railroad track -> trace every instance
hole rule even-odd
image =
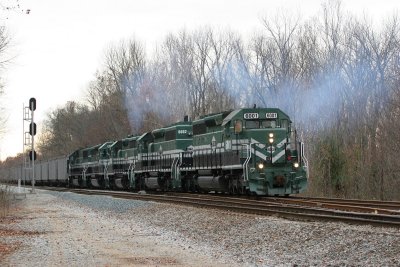
[[[327,199],[316,199],[298,198],[274,198],[267,201],[272,201],[280,203],[290,204],[303,206],[314,207],[319,207],[329,209],[345,211],[353,212],[370,213],[378,214],[395,215],[400,215],[400,202],[384,203],[378,203],[378,201],[373,201],[351,200],[337,199],[339,200]]]
[[[389,201],[371,200],[349,199],[332,198],[312,197],[302,197],[294,196],[290,198],[292,199],[311,202],[328,203],[334,203],[346,205],[350,205],[366,207],[377,208],[396,210],[400,210],[400,202],[398,201]]]
[[[204,208],[209,208],[225,210],[242,213],[253,214],[268,216],[272,215],[294,220],[320,221],[343,222],[355,224],[364,224],[377,226],[394,227],[400,227],[400,213],[395,210],[387,210],[388,214],[381,211],[385,209],[374,208],[380,212],[371,212],[371,208],[367,207],[354,206],[348,205],[345,210],[338,210],[338,206],[333,206],[336,204],[324,205],[305,205],[306,200],[302,200],[287,198],[262,198],[259,200],[235,197],[229,197],[217,195],[207,194],[145,194],[117,191],[93,190],[88,189],[44,188],[42,189],[61,191],[65,191],[82,194],[93,195],[103,195],[112,196],[118,198],[172,203],[177,204],[194,206]]]
[[[266,203],[277,203],[302,206],[315,207],[345,211],[354,212],[372,213],[377,214],[396,215],[400,215],[400,202],[392,201],[361,200],[353,199],[339,199],[300,197],[295,196],[293,197],[265,197],[243,196],[239,198],[252,199],[256,199],[261,202]],[[222,196],[217,194],[211,194],[215,198],[220,197],[224,198],[231,197],[238,198],[239,196],[232,196],[226,195]],[[187,193],[171,193],[174,195],[189,194]]]

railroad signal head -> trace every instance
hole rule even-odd
[[[36,99],[34,98],[30,98],[29,103],[29,108],[31,111],[35,111],[36,109]]]
[[[29,134],[32,136],[36,135],[36,131],[37,127],[36,128],[36,123],[32,122],[31,121],[29,128]]]
[[[29,157],[31,161],[33,161],[37,159],[37,155],[36,151],[29,151]]]

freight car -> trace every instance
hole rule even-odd
[[[59,157],[48,160],[38,161],[35,162],[35,184],[38,185],[61,186],[68,186],[68,156],[62,156],[64,157]],[[5,183],[17,183],[19,179],[23,184],[30,185],[33,177],[32,169],[24,168],[22,165],[7,169],[0,169],[0,182]]]
[[[299,194],[307,188],[307,161],[304,155],[304,144],[298,140],[296,132],[288,115],[276,108],[243,108],[234,110],[207,115],[190,122],[186,116],[183,121],[139,135],[133,135],[117,141],[112,141],[75,151],[68,157],[37,163],[35,176],[38,184],[49,185],[66,185],[71,187],[116,189],[137,191],[142,190],[151,190],[189,192],[222,192],[234,194],[279,195]],[[15,172],[7,177],[18,177]]]

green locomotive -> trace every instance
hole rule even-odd
[[[187,191],[198,192],[228,192],[233,194],[280,195],[296,194],[305,190],[307,183],[307,162],[304,156],[304,144],[297,140],[296,132],[292,128],[290,118],[278,108],[244,108],[208,115],[191,122],[187,120],[137,136],[132,136],[122,140],[76,151],[69,157],[70,185],[84,187],[88,186],[137,190]]]

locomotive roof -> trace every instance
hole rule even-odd
[[[97,144],[97,145],[90,147],[82,149],[80,150],[84,151],[87,151],[96,149],[100,149],[98,148],[103,144]]]
[[[112,141],[108,142],[107,142],[100,146],[99,149],[99,150],[104,149],[105,149],[112,146],[115,142],[110,142]]]
[[[204,122],[215,120],[216,121],[220,121],[220,123],[222,123],[223,119],[227,116],[233,111],[231,110],[227,111],[224,111],[219,113],[215,113],[207,115],[202,116],[201,118],[194,121],[193,124],[193,125],[200,124]]]
[[[155,129],[152,131],[151,131],[153,135],[161,135],[167,131],[176,128],[180,126],[191,126],[192,124],[192,122],[186,121],[180,121],[182,122],[178,122],[171,125],[166,126],[161,128]]]
[[[140,141],[144,139],[146,138],[144,137],[151,137],[147,139],[153,139],[152,132],[146,132],[144,133],[139,137],[138,138],[137,140]]]
[[[126,137],[121,140],[134,140],[140,137],[140,135],[130,134],[132,135],[129,135]]]
[[[257,113],[261,111],[264,112],[275,112],[281,114],[280,118],[284,117],[288,119],[291,123],[289,116],[278,108],[240,108],[242,109],[237,109],[233,111],[227,116],[224,119],[222,125],[223,126],[227,124],[229,122],[238,114],[242,112],[247,112],[251,113],[253,112],[257,112]]]

